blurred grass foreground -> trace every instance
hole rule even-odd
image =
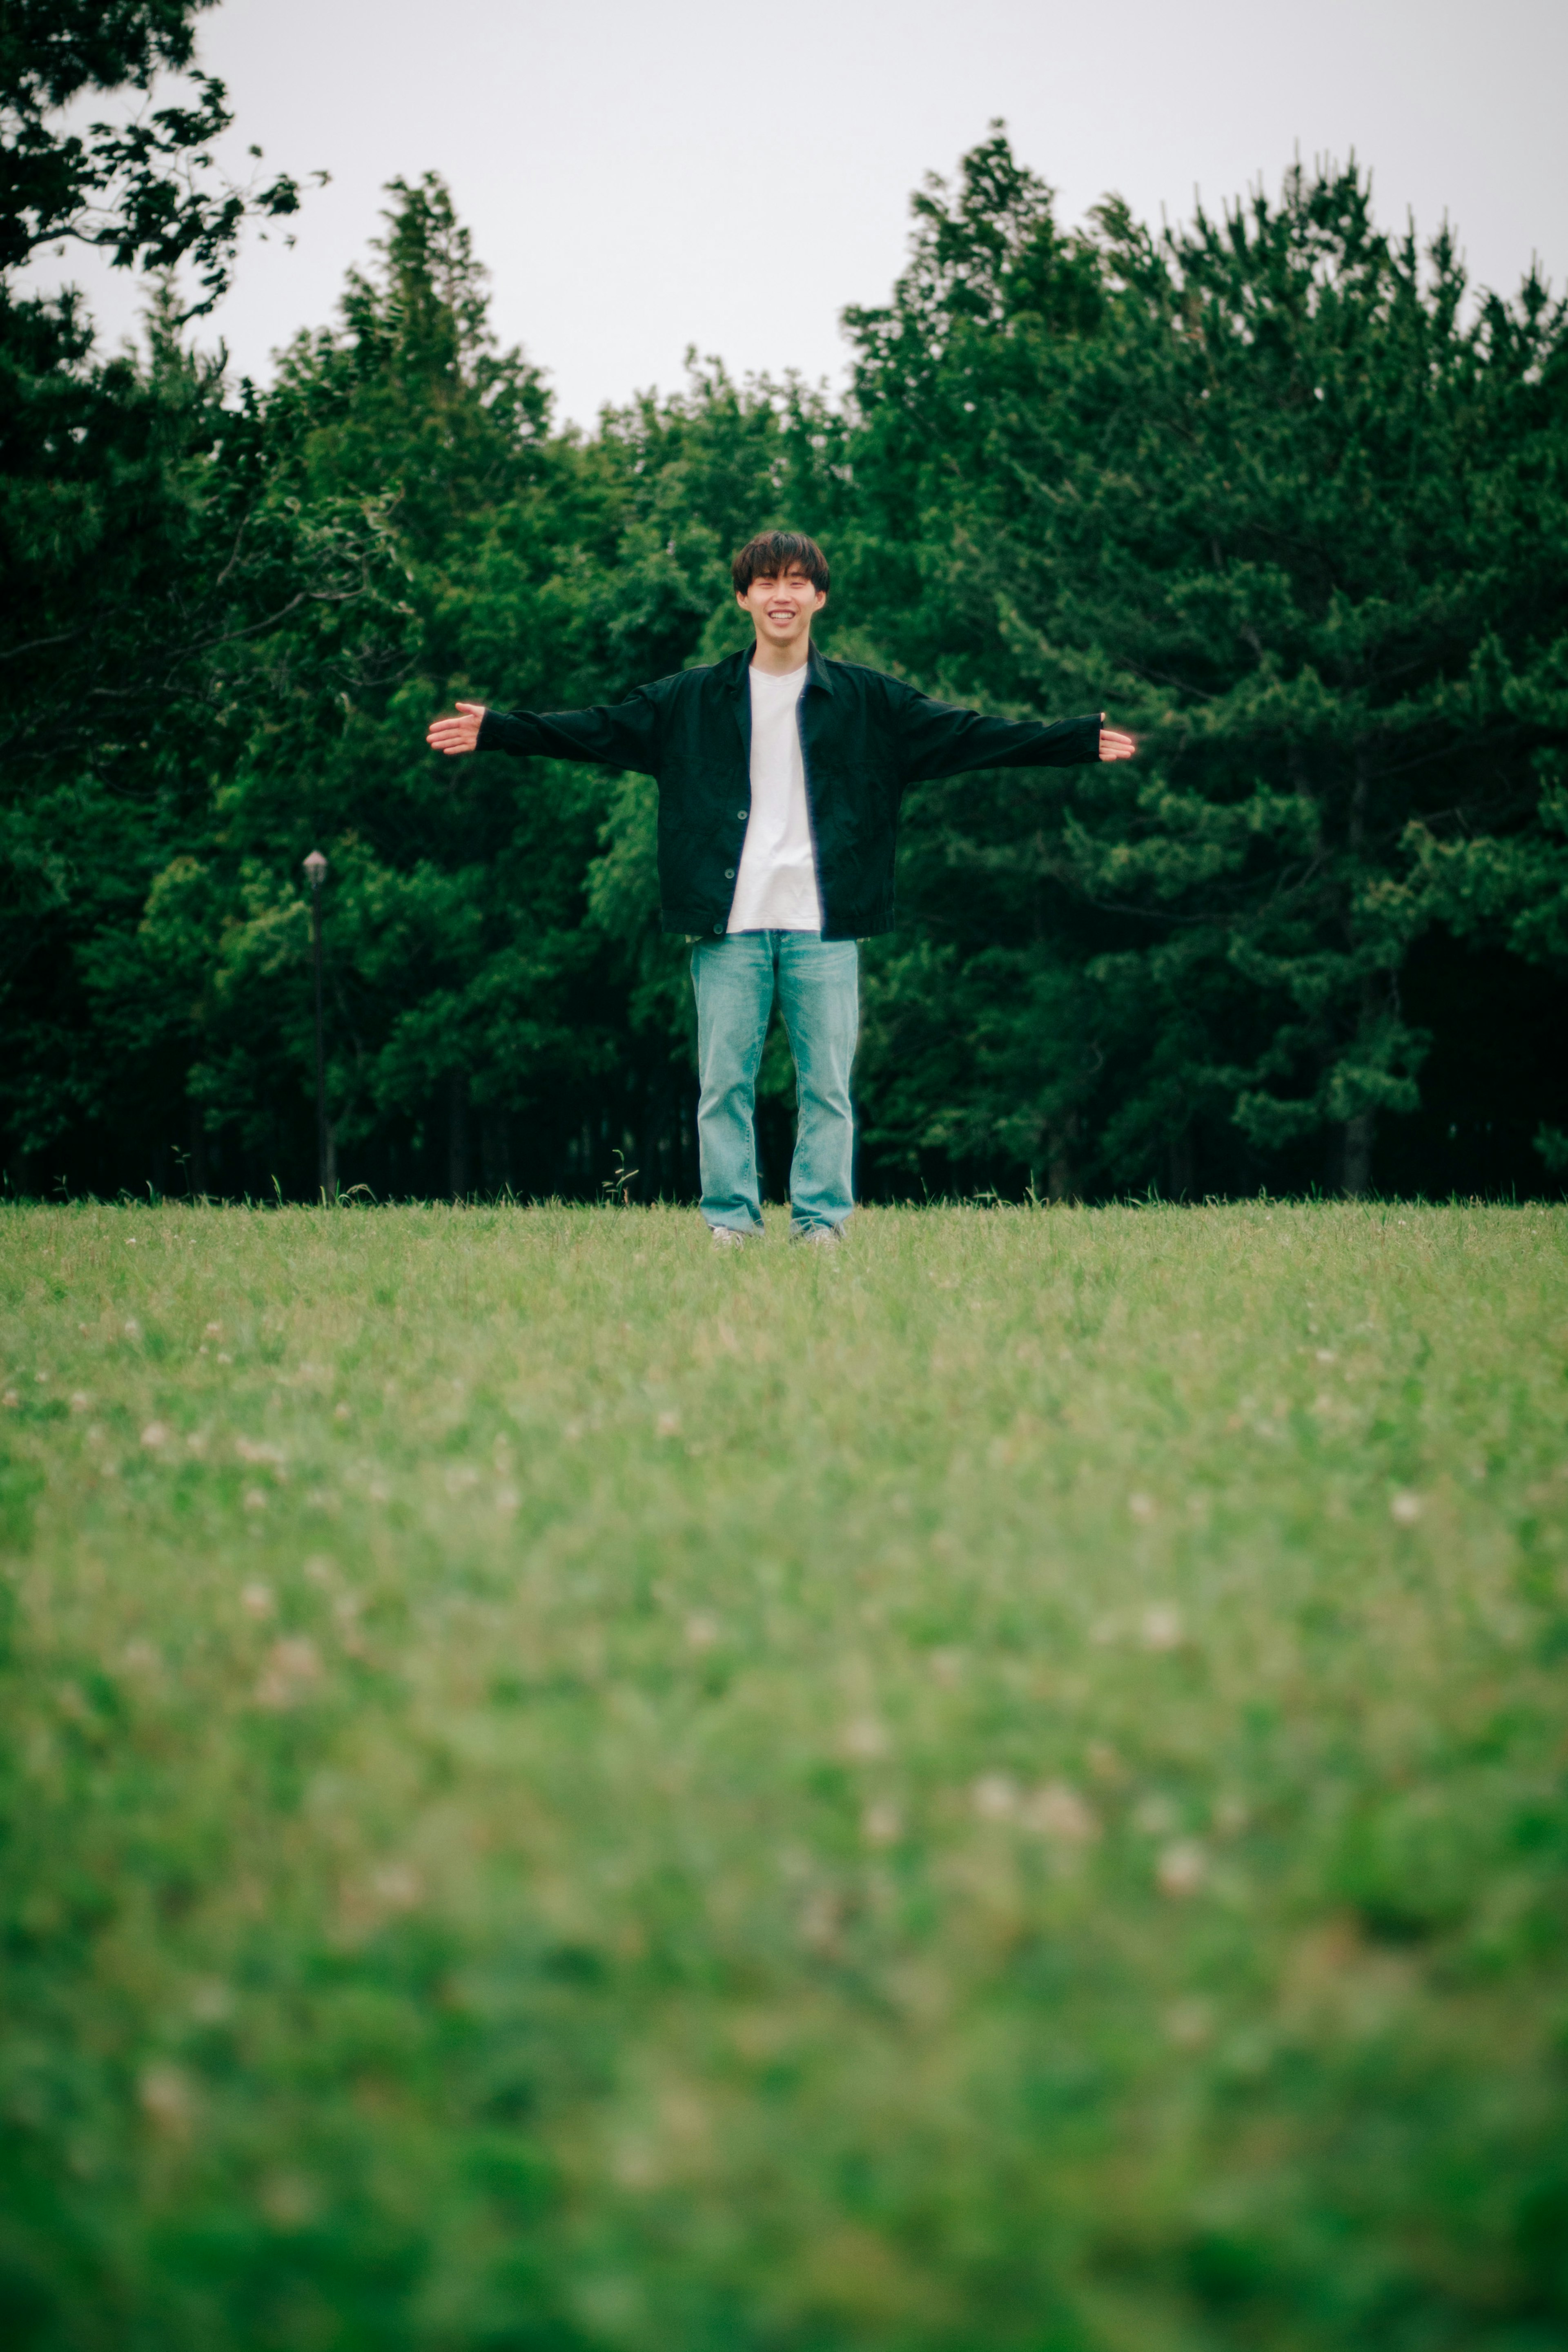
[[[696,1217],[663,1210],[0,1211],[5,1635],[0,2336],[10,2352],[930,2352],[1541,2351],[1568,2344],[1568,1213],[1259,1203],[1221,1209],[869,1211],[840,1251],[710,1252]]]

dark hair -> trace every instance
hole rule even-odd
[[[828,561],[817,542],[805,534],[775,530],[754,537],[733,557],[732,576],[737,595],[745,596],[755,578],[780,577],[796,569],[802,572],[820,592],[827,593],[830,577]]]

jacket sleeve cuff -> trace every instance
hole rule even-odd
[[[481,722],[476,747],[477,751],[500,751],[517,756],[528,756],[535,748],[533,730],[520,714],[502,712],[487,708]]]
[[[1097,711],[1056,723],[1047,729],[1040,740],[1040,763],[1056,766],[1097,763],[1100,758],[1100,738],[1103,715]]]

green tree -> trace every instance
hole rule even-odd
[[[256,474],[246,509],[252,533],[279,530],[297,579],[313,540],[353,548],[361,560],[356,593],[338,603],[300,590],[269,625],[214,656],[214,691],[226,714],[213,742],[210,824],[157,877],[141,938],[150,970],[193,1009],[193,1087],[209,1132],[238,1140],[244,1165],[265,1150],[292,1185],[307,1180],[312,1074],[307,916],[299,864],[313,843],[328,852],[333,1150],[371,1159],[382,1183],[457,1191],[508,1178],[506,1117],[548,1105],[570,1118],[574,1058],[596,1067],[594,952],[582,921],[582,888],[600,812],[571,777],[540,794],[485,761],[446,770],[423,750],[425,718],[453,692],[488,695],[503,662],[538,689],[549,671],[580,669],[571,553],[593,534],[597,497],[575,445],[548,436],[549,399],[538,371],[488,336],[482,273],[438,181],[414,186],[399,184],[373,274],[351,276],[338,326],[296,341],[269,395],[253,400],[254,435],[235,437],[221,462]],[[479,1116],[484,1167],[470,1163],[473,1112]]]
[[[222,84],[196,73],[194,105],[144,106],[129,122],[68,130],[61,110],[92,91],[150,94],[159,70],[190,68],[197,0],[20,0],[0,27],[0,562],[6,586],[0,634],[0,1011],[10,1045],[0,1081],[0,1114],[21,1173],[45,1183],[66,1168],[91,1181],[120,1153],[144,1165],[168,1163],[170,1072],[155,1069],[162,1045],[149,1036],[133,1073],[123,1057],[141,1013],[118,998],[111,1040],[98,1034],[89,976],[133,934],[151,879],[205,796],[186,730],[168,725],[170,705],[201,694],[202,659],[253,588],[211,514],[212,454],[225,427],[218,373],[184,352],[172,272],[194,271],[201,310],[222,292],[244,219],[292,213],[298,191],[287,177],[249,192],[230,187],[212,167],[207,146],[229,121]],[[148,359],[99,359],[79,296],[21,294],[16,273],[40,247],[74,240],[106,251],[117,266],[153,272]]]
[[[893,655],[938,685],[1040,709],[1114,704],[1146,737],[1136,767],[942,791],[911,812],[909,931],[879,979],[874,1126],[883,1148],[1053,1168],[1058,1187],[1327,1181],[1356,1192],[1369,1181],[1378,1118],[1414,1108],[1426,1039],[1401,1009],[1399,978],[1412,942],[1443,913],[1419,845],[1458,832],[1539,829],[1542,782],[1559,755],[1568,541],[1564,513],[1564,312],[1532,275],[1516,299],[1471,305],[1452,238],[1389,240],[1372,222],[1366,184],[1354,173],[1289,173],[1281,199],[1154,236],[1111,202],[1081,238],[1059,236],[1045,190],[1017,168],[999,136],[969,160],[952,202],[920,200],[914,260],[889,311],[853,315],[865,571],[885,568],[903,533],[917,553],[922,593],[887,624]]]

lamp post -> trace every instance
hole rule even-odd
[[[314,963],[315,1040],[319,1184],[319,1200],[325,1205],[328,1196],[328,1132],[325,1091],[321,910],[320,887],[328,868],[328,861],[319,849],[313,849],[302,863],[311,888]]]

